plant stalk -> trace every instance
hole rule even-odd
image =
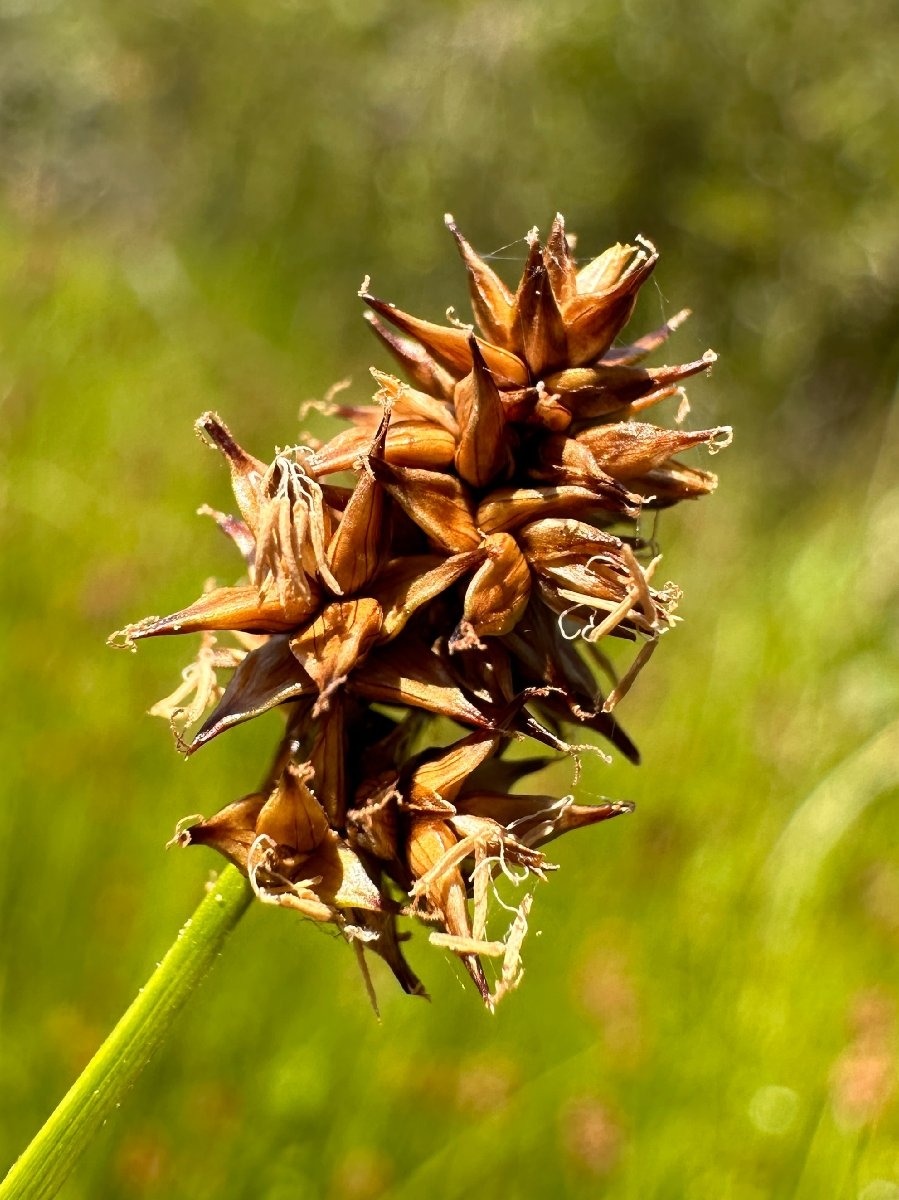
[[[213,964],[226,939],[250,903],[253,894],[246,880],[234,866],[228,866],[214,883],[151,976],[102,1045],[0,1185],[0,1200],[46,1200],[56,1194],[100,1128],[120,1103],[167,1034],[174,1017]]]

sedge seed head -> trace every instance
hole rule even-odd
[[[714,353],[675,367],[643,365],[688,315],[682,311],[659,329],[626,343],[620,338],[659,253],[641,236],[579,264],[558,215],[544,244],[532,230],[521,280],[510,288],[446,217],[466,271],[474,324],[435,325],[363,290],[371,327],[406,379],[375,370],[375,403],[319,405],[347,423],[329,442],[277,452],[268,462],[246,451],[216,413],[201,416],[196,429],[227,460],[236,514],[204,509],[236,545],[246,576],[234,586],[208,586],[199,598],[170,616],[144,618],[113,637],[127,647],[150,637],[198,632],[202,645],[177,689],[152,710],[170,720],[181,747],[191,754],[231,727],[278,708],[286,719],[283,739],[259,789],[178,830],[178,844],[211,846],[246,873],[259,899],[339,927],[346,939],[383,957],[406,993],[425,993],[403,956],[401,923],[413,916],[427,924],[433,944],[457,956],[488,1007],[517,986],[534,887],[553,869],[540,848],[558,836],[631,811],[623,800],[587,805],[518,787],[555,757],[597,749],[591,733],[636,762],[638,751],[613,712],[662,636],[676,621],[677,588],[657,582],[658,553],[640,535],[644,513],[712,492],[716,476],[678,457],[697,446],[716,452],[731,440],[728,427],[692,431],[649,424],[647,414],[665,399],[682,398],[685,379],[709,371]],[[448,746],[431,745],[436,719],[453,721],[458,732]],[[506,748],[524,738],[550,753],[509,759]],[[606,652],[614,643],[631,648],[623,669]],[[352,472],[352,486],[331,480],[338,472]],[[605,693],[597,672],[613,680]]]

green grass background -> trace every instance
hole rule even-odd
[[[663,258],[634,323],[640,332],[687,304],[696,312],[670,348],[676,362],[715,346],[722,361],[690,390],[695,425],[735,424],[716,496],[663,517],[664,574],[684,586],[683,618],[620,711],[644,751],[644,766],[588,766],[580,792],[636,799],[636,814],[556,844],[561,870],[537,891],[523,987],[489,1018],[452,964],[417,936],[411,956],[434,996],[430,1004],[404,998],[375,965],[383,1022],[375,1023],[348,948],[286,912],[252,909],[160,1054],[63,1191],[68,1200],[147,1196],[275,1199],[566,1195],[668,1200],[899,1198],[896,1006],[899,995],[899,850],[897,846],[899,505],[896,315],[899,278],[897,12],[889,0],[745,0],[400,2],[396,0],[0,3],[0,423],[3,696],[0,915],[0,1165],[14,1159],[164,952],[218,862],[205,851],[164,851],[178,817],[213,810],[255,785],[278,728],[274,716],[233,732],[184,765],[146,708],[172,688],[191,647],[176,640],[114,654],[103,639],[127,620],[180,607],[210,575],[234,576],[234,555],[196,506],[228,504],[226,472],[190,432],[193,418],[213,406],[261,457],[297,438],[299,405],[347,376],[362,399],[370,361],[386,364],[361,323],[355,290],[367,272],[377,292],[433,319],[466,302],[462,273],[441,219],[444,210],[515,279],[527,229],[563,211],[584,255],[641,232],[658,242]]]

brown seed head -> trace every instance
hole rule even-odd
[[[260,899],[337,927],[362,959],[363,946],[382,956],[406,993],[424,994],[403,956],[398,920],[414,914],[429,924],[431,943],[458,957],[489,1007],[518,984],[533,894],[551,867],[539,848],[559,836],[631,810],[626,801],[577,802],[549,794],[545,783],[519,788],[550,759],[507,755],[511,743],[530,737],[557,755],[596,751],[594,732],[635,763],[639,754],[613,712],[676,617],[677,588],[657,581],[658,554],[644,542],[643,513],[711,492],[716,477],[679,456],[728,444],[727,427],[691,431],[650,425],[645,414],[675,396],[686,414],[683,381],[708,370],[716,356],[658,368],[642,364],[688,316],[685,309],[652,333],[615,345],[659,256],[649,241],[618,244],[580,265],[558,214],[544,245],[531,230],[520,282],[511,289],[447,217],[467,274],[475,325],[442,325],[418,318],[364,291],[370,326],[409,380],[375,371],[375,404],[310,404],[347,423],[331,440],[277,451],[267,463],[244,450],[217,415],[207,412],[196,427],[228,462],[237,516],[204,508],[237,547],[245,579],[229,587],[209,586],[195,602],[169,616],[146,618],[115,635],[122,645],[176,633],[202,633],[202,646],[176,690],[156,707],[192,753],[232,726],[278,708],[287,721],[277,753],[259,789],[178,831],[177,843],[210,845],[246,873]],[[623,661],[607,648],[616,643],[628,653]],[[188,747],[181,735],[201,721]]]

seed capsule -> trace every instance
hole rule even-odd
[[[514,628],[528,604],[531,587],[530,569],[514,538],[507,533],[500,532],[486,536],[482,545],[486,557],[472,579],[466,591],[462,619],[463,637],[474,636],[475,640],[488,636],[501,636],[510,632]],[[459,633],[459,629],[450,643],[451,651]]]

